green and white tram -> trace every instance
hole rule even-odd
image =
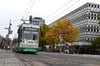
[[[19,52],[32,52],[37,53],[39,50],[39,46],[38,48],[39,42],[39,25],[35,25],[28,23],[24,23],[20,25],[18,31],[18,44],[16,46],[16,50]]]

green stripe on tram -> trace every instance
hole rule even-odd
[[[34,53],[38,52],[38,48],[27,48],[21,47],[17,49],[19,50],[17,51],[22,52],[36,52]]]

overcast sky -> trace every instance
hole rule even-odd
[[[82,5],[86,3],[86,2],[90,2],[100,4],[100,0],[0,0],[0,35],[4,36],[4,38],[7,33],[7,30],[5,28],[9,26],[9,20],[11,19],[13,34],[9,36],[11,37],[11,38],[15,36],[17,33],[17,29],[18,27],[16,26],[22,23],[20,20],[23,16],[24,18],[22,19],[28,19],[29,14],[30,15],[32,15],[34,17],[43,17],[41,18],[45,19],[46,22],[44,23],[48,24],[52,23],[54,21],[62,16],[63,16],[68,13]],[[29,3],[30,5],[28,8]],[[28,16],[27,15],[28,13]]]

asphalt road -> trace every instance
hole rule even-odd
[[[86,55],[72,54],[57,53],[43,52],[39,52],[38,54],[34,54],[30,53],[32,54],[28,53],[29,54],[25,53],[15,53],[16,57],[17,57],[22,61],[30,64],[30,66],[100,66],[100,56],[94,55]]]

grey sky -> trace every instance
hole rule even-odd
[[[46,24],[49,24],[54,21],[58,18],[66,14],[82,5],[87,2],[90,2],[100,4],[100,0],[32,0],[33,3],[32,8],[29,12],[29,13],[28,17],[30,14],[34,17],[42,17],[44,20],[45,18]],[[17,35],[17,25],[23,23],[19,20],[24,16],[24,19],[29,19],[27,18],[26,17],[25,11],[27,7],[31,0],[0,0],[0,35],[4,36],[4,38],[7,33],[7,29],[6,31],[5,27],[8,27],[10,18],[11,19],[13,34],[9,36],[11,37],[14,37],[15,35],[16,33]]]

